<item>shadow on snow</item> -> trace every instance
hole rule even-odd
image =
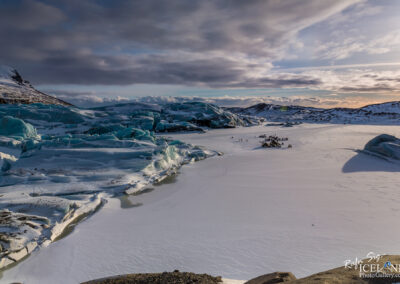
[[[357,154],[347,161],[344,165],[342,169],[342,173],[365,172],[400,172],[400,163],[393,160],[386,159],[383,157],[374,156],[360,151],[358,151]]]

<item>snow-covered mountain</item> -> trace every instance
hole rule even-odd
[[[0,104],[19,104],[17,103],[26,104],[38,103],[71,106],[71,104],[56,98],[43,93],[35,89],[28,81],[24,80],[17,70],[7,66],[0,65]]]
[[[288,121],[293,122],[306,122],[313,123],[317,122],[326,123],[343,123],[366,124],[396,124],[400,123],[400,102],[396,101],[365,106],[360,108],[334,108],[328,109],[308,107],[298,106],[286,106],[262,103],[245,108],[236,107],[232,108],[226,108],[230,111],[237,114],[262,117],[270,121],[275,121],[284,122]]]

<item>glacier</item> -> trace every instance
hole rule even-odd
[[[221,153],[162,136],[165,132],[186,131],[206,132],[208,128],[229,128],[258,124],[257,120],[237,115],[216,106],[200,102],[186,102],[160,105],[139,103],[131,103],[88,109],[62,105],[32,104],[0,104],[0,217],[0,268],[4,268],[27,256],[37,247],[45,246],[63,236],[66,228],[99,209],[109,197],[125,194],[135,194],[175,173],[182,165],[221,154]]]

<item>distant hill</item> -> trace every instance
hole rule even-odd
[[[360,108],[335,108],[327,109],[310,107],[296,106],[287,106],[261,103],[245,108],[238,107],[226,108],[228,110],[237,114],[262,117],[269,121],[282,122],[305,122],[314,123],[318,122],[323,123],[344,123],[367,124],[400,124],[400,102],[397,101],[365,106]]]
[[[30,104],[35,103],[50,104],[68,106],[72,106],[71,104],[36,90],[28,81],[24,80],[20,74],[17,70],[7,66],[0,65],[0,104]]]

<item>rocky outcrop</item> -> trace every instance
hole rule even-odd
[[[400,255],[385,255],[374,259],[365,259],[361,261],[356,265],[352,265],[347,267],[344,266],[330,270],[314,274],[305,278],[297,279],[290,273],[277,272],[257,277],[245,283],[246,284],[268,284],[272,283],[303,284],[342,284],[372,284],[395,283],[399,283],[400,279]]]
[[[290,272],[277,272],[266,274],[244,282],[237,280],[233,283],[256,284],[273,284],[277,283],[294,284],[376,284],[399,283],[400,279],[400,255],[384,255],[374,258],[364,259],[352,265],[344,266],[314,274],[310,276],[298,279]],[[151,283],[222,283],[232,283],[220,277],[215,277],[205,274],[198,274],[176,271],[168,273],[129,274],[89,281],[82,284],[108,284],[115,283],[134,284],[138,283],[142,284]]]
[[[24,80],[18,71],[12,68],[5,66],[0,65],[0,104],[29,104],[38,103],[47,104],[68,106],[72,106],[71,104],[46,94],[37,90],[31,85],[29,81]]]
[[[197,274],[186,272],[179,272],[177,269],[173,272],[154,273],[138,274],[132,274],[122,275],[114,277],[106,278],[90,281],[81,284],[121,284],[125,283],[138,284],[164,284],[169,283],[184,284],[188,283],[209,284],[214,284],[221,283],[222,281],[221,277],[214,277],[207,274]]]

